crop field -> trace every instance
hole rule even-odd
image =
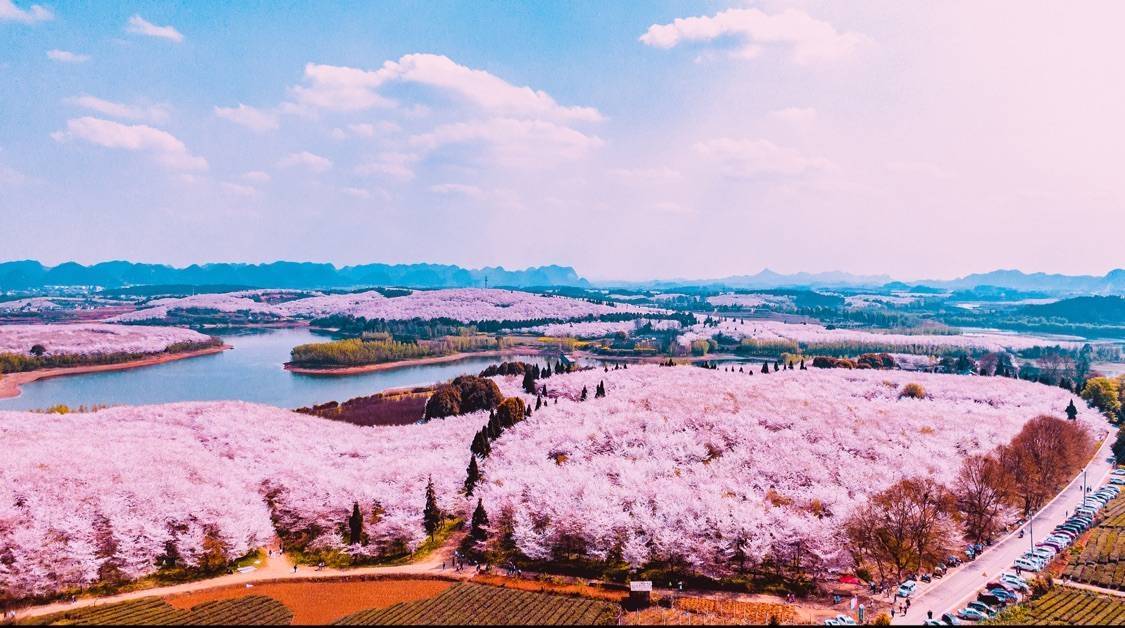
[[[397,603],[417,601],[435,597],[449,588],[452,583],[448,581],[425,579],[380,579],[376,580],[351,580],[260,583],[249,589],[241,585],[225,587],[165,598],[170,605],[179,609],[190,609],[207,602],[244,599],[248,596],[267,597],[284,605],[292,614],[292,623],[300,625],[327,624],[358,611],[385,608]]]
[[[1105,510],[1105,519],[1090,531],[1079,554],[1071,559],[1063,573],[1069,579],[1107,588],[1125,589],[1125,496],[1114,499]]]
[[[294,614],[279,601],[263,596],[253,595],[233,600],[217,600],[200,604],[188,609],[177,608],[158,598],[149,598],[109,605],[88,607],[33,619],[20,623],[26,625],[226,625],[267,625],[290,624]]]
[[[428,600],[397,604],[388,608],[359,612],[337,621],[336,625],[482,625],[505,624],[564,625],[614,625],[620,613],[620,607],[604,601],[516,590],[461,582],[439,595]]]
[[[695,613],[712,614],[739,620],[743,624],[767,624],[772,618],[781,623],[791,623],[796,615],[793,607],[784,604],[765,602],[753,602],[734,600],[720,600],[707,598],[683,597],[675,600],[674,608]]]
[[[989,623],[1007,625],[1120,625],[1125,622],[1125,598],[1109,595],[1105,595],[1064,586],[1056,586],[1040,597],[1026,604],[1019,605],[1002,613]]]

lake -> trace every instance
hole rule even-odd
[[[450,379],[462,374],[477,374],[487,366],[506,359],[529,359],[488,357],[470,358],[455,362],[406,367],[347,376],[321,376],[293,374],[281,368],[295,345],[328,340],[326,336],[313,334],[306,327],[223,336],[224,341],[235,348],[218,354],[181,360],[142,368],[51,378],[24,385],[20,397],[0,400],[0,410],[42,409],[61,403],[73,407],[84,404],[133,405],[202,400],[242,400],[292,408],[368,395],[387,389],[429,384]]]

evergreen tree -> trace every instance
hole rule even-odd
[[[527,404],[525,408],[524,414],[524,418],[529,417],[532,415],[532,409],[530,405],[531,404]]]
[[[799,370],[807,370],[806,364],[804,359],[802,359],[800,363],[800,367]]]
[[[532,394],[536,391],[536,380],[534,372],[529,369],[525,371],[523,379],[523,388],[525,392]]]
[[[779,362],[775,360],[773,367],[773,371],[776,372],[779,370]]]
[[[363,518],[359,507],[358,502],[354,502],[352,512],[347,521],[348,533],[348,541],[349,545],[355,545],[361,542],[363,527]]]
[[[580,401],[584,401],[587,400],[588,395],[588,391],[586,386],[584,386],[581,392],[580,399]]]
[[[542,406],[542,398],[541,394],[536,396],[536,401],[535,410],[539,410]]]
[[[441,521],[441,512],[438,506],[434,486],[431,478],[429,477],[425,492],[425,505],[423,513],[423,522],[426,531],[432,541],[438,529]]]
[[[1078,411],[1073,402],[1072,398],[1065,410],[1068,419],[1072,421],[1076,420]]]
[[[770,372],[768,362],[763,362],[762,368],[761,371],[762,373],[767,374]]]
[[[467,476],[464,485],[464,491],[467,496],[472,496],[474,489],[480,478],[480,473],[475,455],[472,455],[467,470]]]
[[[595,394],[595,398],[602,398],[606,396],[605,388],[604,385],[604,381],[600,381],[596,388]]]
[[[489,521],[486,511],[483,507],[482,500],[478,498],[478,503],[474,511],[471,519],[470,538],[477,543],[487,540],[487,528]]]

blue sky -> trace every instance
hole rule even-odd
[[[1120,4],[884,3],[561,2],[557,3],[35,2],[0,0],[0,259],[80,260],[128,259],[182,264],[204,261],[448,262],[469,266],[568,263],[592,278],[709,277],[758,272],[837,269],[906,277],[944,277],[998,267],[1096,274],[1123,265],[1125,101],[1117,64],[1125,49],[1114,29],[1124,15]]]

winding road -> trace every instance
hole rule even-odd
[[[933,611],[934,619],[947,612],[954,613],[976,597],[982,588],[1000,573],[1011,569],[1013,561],[1051,533],[1054,527],[1062,523],[1082,500],[1083,473],[1081,471],[1064,489],[1033,516],[1028,526],[1023,526],[1030,532],[1020,539],[1016,530],[990,547],[978,558],[950,571],[945,577],[926,584],[920,584],[918,591],[911,599],[910,607],[905,615],[897,615],[893,620],[893,624],[920,625],[927,617],[927,611]],[[1084,468],[1087,485],[1096,489],[1104,483],[1113,467],[1106,459],[1111,455],[1112,438],[1105,438],[1094,457]]]

